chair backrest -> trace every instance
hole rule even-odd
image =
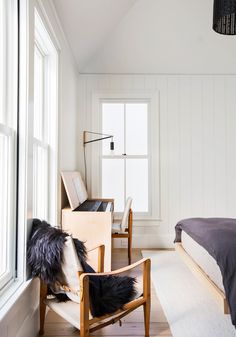
[[[63,270],[65,284],[61,285],[61,286],[57,286],[52,290],[56,293],[66,293],[66,294],[71,300],[75,302],[80,303],[80,281],[78,276],[78,272],[83,272],[83,269],[78,257],[73,240],[71,236],[67,236],[64,244],[63,255],[62,272]],[[67,286],[68,287],[74,291],[70,292],[72,291],[67,291],[66,287],[62,288],[62,286]]]
[[[124,229],[128,227],[128,219],[130,208],[131,210],[132,198],[130,197],[128,197],[126,201],[126,203],[122,219],[121,224],[121,229],[123,233],[126,230]]]

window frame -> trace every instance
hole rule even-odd
[[[57,225],[58,215],[58,197],[56,192],[58,184],[58,156],[57,152],[58,146],[58,92],[59,52],[57,44],[51,36],[50,32],[40,13],[39,8],[35,7],[34,11],[35,21],[35,28],[34,48],[36,47],[43,58],[43,95],[42,130],[41,139],[36,138],[33,134],[33,150],[34,156],[39,148],[46,152],[47,164],[45,169],[48,183],[48,187],[45,205],[45,219],[51,223],[51,225]],[[33,210],[36,210],[35,198],[33,195]],[[47,99],[50,95],[53,96],[51,100]]]
[[[151,143],[150,120],[150,99],[146,99],[134,98],[125,99],[119,98],[121,99],[100,99],[100,106],[99,110],[100,118],[101,132],[103,132],[102,128],[103,122],[103,115],[102,106],[104,103],[108,103],[119,104],[119,103],[124,104],[124,148],[125,154],[117,155],[116,154],[104,155],[102,149],[102,143],[101,146],[101,157],[100,161],[101,183],[100,192],[102,196],[102,160],[105,159],[113,160],[114,159],[120,159],[124,160],[124,206],[125,208],[125,202],[128,196],[126,194],[127,177],[126,176],[127,172],[126,171],[126,160],[133,159],[147,159],[148,163],[148,212],[134,212],[134,215],[139,218],[150,217],[152,213],[151,196]],[[147,155],[131,155],[127,154],[125,149],[126,145],[126,104],[130,104],[134,104],[143,103],[147,104]],[[122,212],[115,212],[116,217],[121,217],[123,213]],[[114,142],[115,144],[115,137]]]
[[[57,225],[60,218],[59,210],[58,191],[60,184],[60,179],[58,169],[58,145],[59,141],[58,136],[59,132],[58,125],[60,118],[59,112],[61,106],[58,97],[60,86],[60,52],[61,48],[60,43],[48,17],[45,12],[44,6],[40,1],[14,0],[19,6],[18,8],[18,24],[17,22],[18,50],[10,54],[14,57],[19,54],[18,64],[18,81],[12,81],[14,85],[18,86],[18,105],[17,146],[18,153],[17,160],[18,169],[17,174],[16,215],[16,244],[17,254],[14,254],[17,271],[14,281],[9,283],[0,294],[0,321],[12,307],[22,294],[32,282],[26,263],[26,254],[27,240],[31,232],[32,220],[32,204],[33,200],[32,196],[33,170],[33,121],[34,81],[34,22],[35,24],[34,10],[36,9],[46,29],[57,52],[57,87],[55,87],[57,96],[56,103],[57,114],[55,120],[56,130],[54,142],[55,144],[55,150],[53,167],[57,173],[51,187],[56,197],[55,200],[49,200],[56,205],[55,214],[52,215]],[[9,6],[13,0],[6,0]]]
[[[148,146],[150,150],[149,185],[149,213],[134,213],[134,220],[141,223],[144,219],[146,222],[153,221],[161,221],[161,195],[160,190],[161,186],[160,181],[160,92],[157,90],[153,91],[133,90],[125,90],[119,91],[107,90],[105,91],[96,91],[91,93],[92,99],[91,103],[92,119],[90,126],[92,131],[102,132],[101,101],[129,101],[149,102],[149,115]],[[102,147],[101,142],[97,142],[87,148],[88,170],[88,191],[91,196],[95,198],[101,197],[102,187],[101,183],[102,175],[101,165]],[[115,218],[120,218],[121,213],[115,214]]]
[[[18,117],[19,103],[18,99],[19,61],[19,4],[17,0],[4,1],[1,16],[3,25],[1,33],[3,37],[3,43],[1,46],[4,52],[1,67],[2,70],[1,75],[2,87],[1,85],[2,94],[1,92],[2,103],[1,110],[6,112],[1,114],[0,131],[5,143],[6,153],[6,161],[5,174],[7,175],[6,184],[6,216],[4,220],[6,226],[5,237],[5,241],[6,247],[5,252],[6,270],[2,274],[0,280],[0,310],[4,302],[4,295],[17,278],[17,259],[16,255],[17,241],[17,201],[18,151]]]

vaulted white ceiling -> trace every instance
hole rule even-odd
[[[82,70],[85,65],[104,42],[111,33],[120,22],[136,1],[137,0],[53,0],[58,15],[67,38],[80,70]]]
[[[64,30],[81,73],[220,73],[236,73],[236,36],[223,36],[215,33],[212,29],[213,0],[53,0]]]

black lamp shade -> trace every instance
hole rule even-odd
[[[213,23],[213,28],[217,33],[227,35],[235,35],[236,33],[236,0],[214,0],[214,4]]]
[[[113,151],[114,149],[114,142],[112,140],[110,143],[110,150]]]

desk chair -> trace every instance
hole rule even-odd
[[[150,315],[150,259],[143,259],[127,267],[114,271],[105,273],[101,272],[91,274],[87,273],[83,273],[82,268],[76,253],[73,241],[70,236],[68,237],[65,244],[65,248],[63,252],[64,258],[62,269],[65,276],[66,285],[57,284],[57,291],[65,292],[71,299],[71,301],[63,302],[59,302],[53,298],[47,298],[47,288],[41,281],[40,298],[40,335],[44,334],[44,329],[45,311],[47,306],[70,323],[75,327],[80,330],[80,337],[89,337],[90,333],[109,325],[118,322],[122,318],[134,310],[143,305],[144,315],[145,337],[149,337]],[[134,299],[127,303],[120,309],[114,313],[105,315],[101,317],[93,317],[90,312],[89,281],[89,276],[116,275],[129,271],[140,266],[143,266],[143,279],[141,291],[138,292]],[[104,260],[104,245],[96,248],[98,251],[98,270],[103,272]]]
[[[131,264],[132,254],[132,233],[133,217],[132,208],[131,210],[132,198],[128,196],[126,203],[123,215],[121,222],[119,221],[115,221],[112,225],[112,238],[128,238],[128,259],[129,265]]]

